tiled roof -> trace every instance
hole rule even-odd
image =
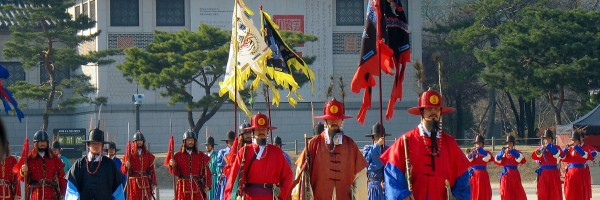
[[[15,25],[18,23],[16,19],[20,17],[27,16],[31,15],[30,14],[26,9],[31,8],[33,8],[33,6],[24,2],[16,0],[0,0],[0,29],[8,29],[9,26]],[[12,5],[17,8],[15,9],[5,9],[1,7],[7,7],[11,5]],[[51,20],[46,20],[46,24],[51,25],[56,24]]]

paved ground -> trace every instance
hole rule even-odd
[[[525,189],[527,194],[527,198],[530,200],[534,200],[537,199],[536,190],[536,184],[532,182],[528,182],[530,183],[524,183],[523,185]],[[161,189],[159,198],[165,200],[169,200],[173,199],[173,190],[170,188],[166,189]],[[492,199],[495,200],[501,200],[498,187],[499,189],[499,184],[496,183],[492,184],[492,190],[494,191]],[[592,185],[593,196],[594,198],[592,199],[600,199],[600,185]]]

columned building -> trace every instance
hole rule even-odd
[[[362,102],[362,94],[351,93],[349,86],[357,67],[367,2],[363,0],[318,0],[296,1],[287,0],[273,1],[246,0],[247,6],[255,12],[255,22],[259,19],[259,5],[271,15],[282,30],[298,31],[317,36],[318,40],[297,48],[302,55],[316,56],[316,61],[310,66],[316,74],[315,91],[313,95],[308,84],[300,90],[305,100],[293,108],[285,102],[271,109],[272,124],[279,128],[272,133],[283,138],[284,142],[303,141],[303,134],[312,134],[312,104],[316,115],[320,115],[326,100],[326,91],[331,75],[337,80],[341,75],[346,85],[346,114],[355,116]],[[172,32],[187,29],[195,32],[203,23],[230,31],[234,1],[194,0],[77,0],[77,4],[68,11],[75,17],[86,14],[97,21],[96,28],[79,33],[84,35],[101,29],[101,33],[95,40],[78,46],[80,53],[105,49],[137,47],[143,48],[153,41],[153,32],[157,30]],[[132,100],[132,94],[144,94],[145,98],[140,109],[140,127],[153,151],[160,152],[166,151],[171,121],[176,137],[188,129],[187,116],[183,105],[167,106],[168,97],[161,97],[158,91],[144,90],[134,82],[129,83],[115,66],[124,61],[125,55],[113,56],[115,63],[100,66],[90,63],[77,72],[91,76],[91,83],[98,88],[93,96],[108,97],[108,103],[102,109],[100,128],[108,132],[110,140],[116,141],[122,150],[129,134],[130,138],[135,131],[135,106]],[[405,73],[403,101],[397,103],[394,119],[384,122],[387,131],[395,137],[406,131],[415,127],[419,119],[406,113],[406,109],[417,104],[414,66],[410,62]],[[41,123],[42,103],[20,100],[29,106],[23,109],[27,118],[21,123],[13,116],[8,116],[2,112],[2,119],[6,122],[11,144],[21,144],[27,127],[30,138]],[[84,128],[89,131],[91,118],[95,127],[97,106],[86,104],[71,112],[50,116],[49,133],[54,129],[69,128]],[[413,61],[421,61],[422,37],[421,1],[403,1],[408,16]],[[219,112],[207,122],[200,132],[200,136],[207,133],[220,140],[227,131],[234,128],[233,103],[225,103]],[[372,125],[379,120],[379,91],[373,88],[373,108],[369,111],[364,127],[357,123],[355,118],[344,122],[345,133],[359,141],[366,141],[365,134],[369,133]],[[4,85],[20,80],[39,82],[45,78],[40,69],[23,70],[17,60],[6,60],[0,54],[0,63],[10,70],[12,76]],[[383,87],[384,113],[390,93],[393,76],[383,76]],[[263,98],[257,98],[253,112],[267,113]],[[5,27],[0,25],[0,49],[3,49],[4,43],[10,36]],[[249,119],[240,111],[237,117],[239,123]],[[194,93],[195,85],[189,85],[195,98],[202,98],[200,93]]]

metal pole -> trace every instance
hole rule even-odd
[[[492,135],[491,141],[492,139],[492,146],[491,144],[492,148],[492,151],[495,151],[495,139]]]
[[[139,130],[140,130],[140,118],[139,114],[140,108],[140,104],[136,104],[135,106],[136,122],[136,131]]]
[[[294,147],[295,155],[298,155],[298,141],[296,140],[294,140]]]

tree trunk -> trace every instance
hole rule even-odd
[[[558,88],[559,96],[556,103],[553,101],[555,101],[555,97],[553,96],[552,92],[547,92],[546,97],[548,101],[554,112],[554,118],[556,125],[558,125],[562,124],[562,120],[561,116],[562,110],[562,106],[565,100],[564,97],[564,88],[562,85],[558,85]]]
[[[523,124],[522,123],[520,119],[520,116],[513,99],[511,94],[508,92],[506,92],[507,97],[509,101],[511,109],[512,110],[515,117],[515,119],[517,127],[517,132],[519,132],[519,128],[520,128],[519,124]]]
[[[47,131],[49,122],[49,115],[53,107],[53,102],[56,91],[55,76],[55,68],[53,64],[52,62],[51,64],[51,58],[53,51],[53,43],[49,38],[48,43],[48,48],[45,53],[43,51],[44,57],[44,66],[49,76],[50,91],[46,100],[46,104],[45,109],[43,113],[42,124],[43,122],[41,130],[46,131]]]
[[[204,108],[203,112],[195,124],[195,125],[192,130],[195,132],[199,131],[208,120],[217,112],[224,102],[225,102],[226,98],[221,98],[217,101],[216,105],[213,105],[211,109],[210,107],[210,111],[208,110],[209,108],[207,107]]]
[[[192,109],[191,109],[187,111],[187,115],[188,121],[189,129],[193,129],[195,125],[194,120],[193,113]]]
[[[521,96],[518,97],[519,109],[519,113],[518,117],[519,119],[519,123],[517,124],[518,136],[522,137],[520,138],[525,138],[525,124],[526,126],[525,117],[525,103],[526,105],[524,98]]]
[[[455,102],[456,102],[456,120],[454,120],[456,125],[456,130],[455,128],[456,134],[455,132],[456,138],[462,139],[465,138],[463,133],[464,133],[463,123],[464,119],[463,113],[464,113],[462,106],[462,99],[461,95],[457,95]]]
[[[486,130],[486,136],[489,137],[494,136],[495,131],[493,130],[495,125],[495,121],[496,103],[496,93],[495,89],[490,89],[489,94],[489,113],[488,122]]]
[[[536,134],[535,119],[536,118],[535,111],[535,100],[531,100],[526,102],[525,103],[525,122],[527,126],[527,138],[531,139],[533,138],[537,138]],[[535,140],[527,140],[527,144],[531,144],[535,143]],[[529,142],[532,141],[534,142]]]

